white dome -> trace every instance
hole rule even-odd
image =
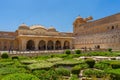
[[[49,30],[47,31],[55,31],[57,30],[53,27],[51,27],[47,29]]]
[[[77,16],[77,18],[83,18],[81,16]]]
[[[28,26],[24,23],[19,26]]]
[[[29,29],[29,27],[24,23],[20,25],[19,28],[20,29]]]
[[[41,28],[46,29],[44,26],[40,25],[34,25],[29,28],[32,29]]]

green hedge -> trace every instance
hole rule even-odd
[[[78,75],[72,75],[70,79],[71,80],[80,80],[78,77]]]
[[[2,80],[38,80],[40,79],[35,76],[30,74],[24,73],[13,73],[15,74],[10,74],[2,78]]]
[[[120,68],[120,61],[118,60],[109,60],[111,61],[106,60],[105,61],[101,61],[101,63],[106,64],[110,66],[114,69]]]
[[[5,67],[9,65],[13,65],[15,63],[11,61],[9,62],[0,62],[0,67]]]
[[[100,78],[104,77],[106,73],[104,71],[100,70],[89,69],[85,69],[87,70],[84,70],[83,75],[89,77],[95,76],[99,78]]]
[[[69,55],[70,53],[71,55],[71,51],[70,50],[66,50],[65,53]]]
[[[59,77],[59,76],[55,71],[54,69],[50,69],[50,70],[45,71],[47,70],[34,70],[33,73],[35,75],[41,80],[60,80],[58,79]]]
[[[106,69],[111,68],[108,64],[102,63],[98,62],[100,63],[96,63],[94,66],[95,68],[103,70]]]
[[[22,60],[20,62],[23,64],[27,64],[25,65],[31,64],[39,62],[35,60]]]
[[[53,62],[62,61],[64,59],[57,57],[53,58],[47,59],[48,62]]]
[[[56,68],[55,70],[58,75],[65,76],[70,76],[70,70],[67,69],[62,67],[58,67],[60,68]]]
[[[108,70],[107,73],[110,74],[112,80],[120,80],[120,69],[110,69],[112,70]]]
[[[80,65],[78,65],[74,66],[71,70],[71,71],[73,74],[77,74],[78,75],[80,73],[81,67]]]
[[[108,48],[108,51],[111,52],[112,52],[112,48]]]
[[[81,50],[75,50],[76,55],[77,54],[81,54]]]
[[[9,57],[8,53],[2,53],[1,58],[5,59],[9,58]]]
[[[27,71],[23,68],[19,68],[12,66],[7,66],[9,67],[4,67],[0,68],[0,75],[5,75],[14,73],[18,72],[17,73],[25,72]]]
[[[114,62],[110,63],[113,69],[115,69],[120,68],[120,62],[116,61],[118,62]]]
[[[86,59],[85,62],[90,66],[88,67],[93,68],[95,63],[95,60],[91,59]]]
[[[69,60],[65,60],[56,62],[56,64],[54,65],[59,66],[74,66],[83,62],[73,59],[67,59]]]
[[[54,63],[46,62],[42,62],[38,63],[35,63],[28,65],[27,66],[28,69],[31,70],[44,69],[50,69],[53,65],[54,67]]]

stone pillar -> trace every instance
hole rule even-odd
[[[3,50],[4,44],[3,46],[3,41],[1,41],[1,50]]]
[[[18,50],[22,50],[20,49],[21,47],[21,41],[19,39],[18,42],[19,46],[18,44]]]
[[[55,45],[56,41],[53,41],[53,50],[55,50]]]
[[[35,50],[38,50],[39,40],[37,38],[35,41],[34,39],[35,46]]]
[[[62,39],[61,44],[61,48],[63,51],[64,47],[64,41]]]
[[[45,41],[45,46],[46,44],[45,49],[46,51],[47,49],[47,45],[48,41]]]
[[[26,46],[27,42],[25,39],[22,39],[21,42],[22,45],[21,48],[22,46],[21,50],[26,50]]]
[[[70,41],[70,49],[72,49],[73,45],[72,41]]]

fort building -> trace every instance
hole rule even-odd
[[[90,49],[106,49],[111,48],[115,50],[119,50],[120,48],[120,13],[119,13],[101,19],[95,20],[91,20],[93,19],[91,16],[87,18],[83,18],[79,16],[77,17],[73,23],[73,31],[72,33],[68,32],[61,32],[57,31],[54,27],[46,28],[44,26],[40,25],[27,26],[26,24],[21,24],[15,32],[8,32],[0,31],[0,49],[1,51],[6,50],[55,50],[72,49],[81,49],[85,48]]]
[[[84,48],[97,49],[95,48],[100,49],[106,49],[111,48],[115,50],[120,50],[120,13],[119,13],[117,14],[116,14],[100,19],[92,21],[92,17],[85,18],[81,18],[80,16],[77,17],[73,24],[74,28],[73,32],[75,40],[74,38],[74,47],[79,49],[80,48]]]
[[[73,33],[61,32],[56,31],[56,29],[54,27],[46,28],[44,26],[38,25],[28,26],[25,24],[21,24],[18,29],[14,32],[0,32],[0,50],[13,50],[11,49],[16,50],[55,50],[68,49],[72,49],[73,45]]]

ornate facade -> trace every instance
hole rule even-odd
[[[117,14],[103,18],[98,20],[92,21],[92,17],[85,18],[77,17],[73,24],[74,28],[73,29],[73,33],[61,32],[56,31],[56,29],[52,27],[48,28],[43,27],[45,26],[38,25],[28,26],[25,24],[20,25],[18,29],[14,32],[0,32],[0,50],[11,50],[9,49],[18,50],[53,50],[70,49],[74,49],[72,48],[79,49],[83,48],[90,49],[106,49],[111,48],[115,50],[119,50],[120,48],[120,13]]]
[[[92,17],[85,18],[85,19],[80,17],[80,16],[76,18],[76,19],[73,24],[74,28],[74,31],[73,31],[75,39],[74,40],[74,47],[77,48],[84,48],[97,49],[95,48],[106,49],[111,48],[115,50],[119,50],[120,48],[120,13],[117,14],[103,18],[98,20],[92,21],[91,22],[92,18]]]
[[[31,26],[30,27],[25,24],[23,24],[19,26],[18,30],[15,31],[17,32],[0,32],[0,50],[11,50],[9,49],[18,50],[56,50],[67,49],[71,49],[73,46],[73,33],[68,33],[60,32],[56,31],[56,29],[52,27],[48,28],[48,29],[43,26],[39,25],[35,25]]]

